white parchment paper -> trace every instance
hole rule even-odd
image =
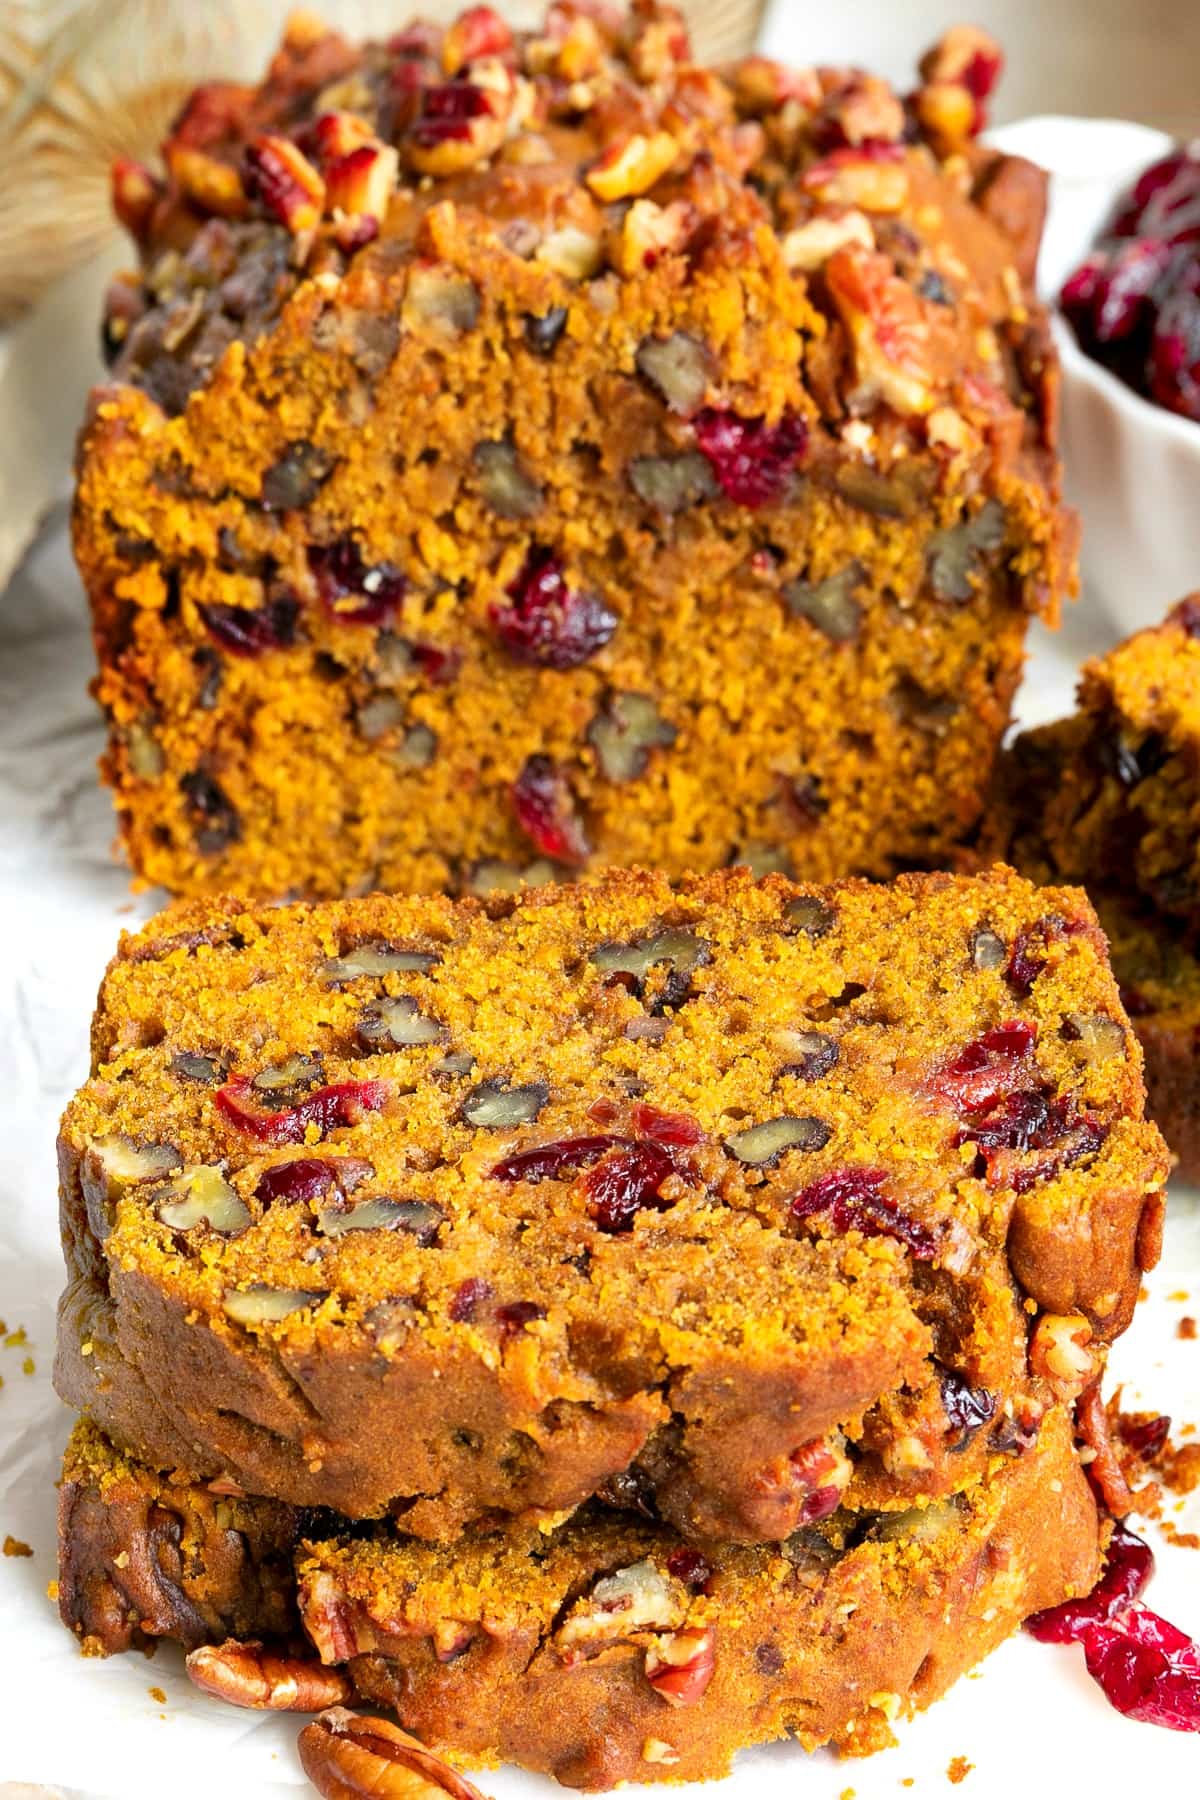
[[[32,1547],[33,1556],[0,1556],[0,1800],[23,1800],[37,1792],[74,1800],[284,1799],[306,1791],[293,1751],[298,1722],[235,1712],[191,1690],[175,1650],[88,1662],[59,1624],[46,1590],[54,1575],[54,1481],[69,1420],[50,1389],[54,1304],[60,1285],[53,1140],[59,1111],[87,1071],[87,1029],[98,980],[121,928],[150,913],[161,896],[130,900],[126,873],[111,853],[112,811],[93,774],[102,731],[85,689],[92,667],[82,594],[71,566],[60,509],[0,603],[0,1319],[0,1529]],[[1080,1653],[1016,1639],[928,1714],[901,1729],[900,1747],[857,1765],[782,1745],[744,1754],[724,1792],[730,1800],[833,1800],[851,1789],[859,1800],[947,1792],[946,1769],[956,1755],[974,1764],[965,1792],[969,1798],[1067,1793],[1136,1784],[1138,1792],[1194,1794],[1200,1758],[1196,1739],[1130,1723],[1110,1711],[1084,1673]],[[1164,1262],[1112,1367],[1133,1399],[1200,1423],[1200,1346],[1175,1337],[1180,1316],[1200,1313],[1200,1198],[1174,1192]],[[1056,638],[1038,630],[1018,710],[1024,724],[1068,710],[1078,660],[1109,642],[1112,629],[1085,603]],[[1151,1600],[1169,1617],[1200,1634],[1200,1551],[1163,1548]],[[550,1783],[508,1769],[482,1780],[498,1800],[551,1800]],[[53,386],[60,372],[49,354],[38,379]],[[1200,1530],[1200,1505],[1176,1522]]]

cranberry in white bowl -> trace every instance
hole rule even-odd
[[[1041,163],[1052,175],[1049,215],[1039,268],[1039,289],[1050,306],[1057,306],[1064,289],[1073,324],[1061,313],[1055,318],[1055,336],[1063,367],[1062,441],[1068,498],[1080,510],[1083,526],[1081,558],[1085,595],[1101,605],[1123,634],[1157,622],[1173,598],[1200,585],[1200,420],[1187,414],[1200,403],[1200,158],[1193,199],[1189,153],[1160,132],[1129,122],[1048,116],[1021,122],[991,135],[999,147]]]

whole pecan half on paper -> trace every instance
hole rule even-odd
[[[202,1690],[237,1706],[259,1710],[317,1712],[351,1698],[353,1691],[350,1681],[340,1670],[324,1667],[315,1660],[281,1655],[265,1650],[261,1644],[230,1639],[220,1646],[203,1646],[189,1653],[185,1663],[190,1680]]]
[[[335,1706],[305,1727],[299,1735],[299,1753],[304,1772],[325,1800],[466,1800],[487,1800],[480,1791],[419,1741],[385,1720],[357,1715]]]

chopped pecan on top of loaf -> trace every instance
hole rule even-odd
[[[973,137],[1000,57],[978,34],[950,33],[908,97],[856,69],[786,70],[755,57],[722,72],[697,67],[674,9],[641,3],[630,10],[552,8],[542,30],[515,33],[487,9],[355,47],[311,24],[292,29],[260,86],[199,89],[167,141],[164,176],[121,166],[116,194],[142,263],[113,287],[107,329],[113,381],[95,395],[82,440],[75,543],[93,611],[110,742],[105,764],[137,875],[181,892],[481,891],[611,864],[686,870],[740,862],[821,879],[945,863],[978,816],[1020,671],[1027,616],[1054,617],[1074,567],[1054,448],[1058,368],[1028,275],[1039,218],[1037,171],[982,148]]]

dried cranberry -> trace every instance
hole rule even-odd
[[[1076,922],[1067,921],[1057,914],[1049,914],[1017,934],[1005,973],[1006,978],[1015,991],[1023,997],[1030,993],[1034,982],[1046,965],[1049,946],[1079,932],[1083,928]]]
[[[997,1405],[997,1396],[989,1389],[971,1386],[962,1375],[948,1368],[939,1367],[938,1376],[942,1405],[953,1436],[947,1446],[950,1450],[964,1449],[976,1431],[994,1417]]]
[[[833,1514],[840,1506],[842,1495],[840,1489],[832,1484],[815,1489],[807,1495],[801,1507],[798,1519],[799,1526],[817,1523]]]
[[[993,1189],[1008,1188],[1019,1195],[1099,1151],[1106,1139],[1109,1128],[1091,1117],[1077,1115],[1069,1099],[1050,1102],[1046,1127],[1030,1147],[1041,1152],[1031,1160],[1014,1164],[1014,1156],[1020,1153],[1020,1145],[1013,1149],[1002,1147],[983,1151],[988,1185]]]
[[[917,1260],[931,1260],[936,1252],[936,1243],[931,1231],[901,1209],[881,1191],[888,1177],[886,1170],[860,1167],[828,1171],[793,1198],[790,1208],[792,1218],[799,1221],[824,1213],[828,1214],[835,1230],[840,1233],[857,1230],[867,1236],[886,1235],[902,1241]]]
[[[1080,1640],[1097,1624],[1109,1622],[1132,1604],[1144,1589],[1153,1571],[1155,1560],[1148,1544],[1123,1525],[1116,1524],[1110,1538],[1104,1572],[1090,1594],[1035,1613],[1025,1621],[1025,1630],[1043,1642],[1067,1643]]]
[[[678,1580],[695,1589],[703,1589],[713,1577],[715,1570],[707,1558],[696,1549],[682,1548],[671,1553],[666,1560],[667,1571]]]
[[[303,1142],[309,1125],[316,1125],[320,1136],[338,1128],[356,1124],[363,1113],[381,1109],[389,1096],[390,1084],[385,1081],[348,1081],[322,1087],[280,1111],[263,1111],[245,1104],[246,1097],[255,1091],[249,1077],[234,1074],[217,1093],[214,1100],[219,1111],[240,1129],[258,1140],[278,1144]]]
[[[588,1214],[602,1231],[620,1235],[631,1230],[637,1213],[644,1208],[663,1210],[672,1203],[661,1198],[659,1190],[663,1182],[673,1171],[673,1164],[666,1150],[651,1142],[625,1146],[594,1167],[583,1180]]]
[[[529,1322],[546,1317],[546,1308],[531,1301],[518,1301],[505,1304],[496,1309],[495,1317],[502,1339],[507,1339],[520,1333]]]
[[[1003,70],[1003,56],[995,51],[977,50],[957,77],[958,82],[966,88],[976,102],[972,123],[972,134],[977,134],[985,128],[987,123],[987,112],[985,103],[990,96]]]
[[[1106,238],[1069,278],[1062,290],[1061,305],[1084,349],[1139,392],[1181,415],[1200,420],[1200,159],[1193,149],[1177,150],[1145,171],[1119,210]]]
[[[1143,171],[1111,226],[1111,235],[1119,237],[1163,237],[1174,243],[1200,236],[1200,157],[1193,146],[1175,150]]]
[[[291,596],[281,596],[258,608],[244,608],[218,603],[199,605],[197,610],[207,630],[222,647],[237,655],[252,657],[270,649],[288,647],[295,641],[296,627],[300,609],[298,601]]]
[[[1170,276],[1171,290],[1162,299],[1154,326],[1148,365],[1149,396],[1160,405],[1195,421],[1200,421],[1200,256],[1199,252],[1188,256],[1186,268],[1173,268]]]
[[[1173,1730],[1200,1732],[1200,1647],[1186,1634],[1149,1609],[1139,1606],[1131,1608],[1116,1624],[1094,1626],[1083,1639],[1087,1668],[1115,1709],[1126,1716]]]
[[[511,790],[512,802],[518,823],[541,854],[557,862],[576,867],[586,862],[590,854],[590,845],[575,808],[574,795],[564,774],[545,755],[534,755],[527,760]]]
[[[1061,289],[1060,304],[1082,346],[1094,355],[1140,338],[1144,352],[1145,333],[1152,327],[1155,309],[1153,294],[1171,257],[1169,245],[1146,241],[1124,246],[1114,253],[1096,252],[1075,270]]]
[[[489,616],[505,649],[516,661],[562,671],[581,665],[610,640],[619,621],[596,594],[567,587],[560,560],[546,548],[534,548],[506,592],[513,604],[507,606],[493,605]]]
[[[548,1179],[557,1179],[567,1171],[573,1171],[593,1163],[610,1150],[627,1145],[627,1140],[608,1134],[597,1134],[547,1143],[514,1153],[500,1160],[490,1171],[491,1178],[502,1181],[520,1181],[535,1183]]]
[[[649,1105],[639,1103],[634,1106],[632,1116],[634,1127],[641,1136],[653,1139],[662,1144],[674,1147],[687,1147],[703,1142],[705,1134],[701,1126],[687,1114],[660,1111]]]
[[[759,1671],[766,1675],[778,1675],[784,1667],[784,1655],[776,1644],[765,1641],[758,1644],[755,1649],[755,1663]]]
[[[706,407],[694,419],[697,444],[724,494],[736,504],[757,509],[777,498],[790,473],[806,451],[808,437],[807,423],[798,415],[785,413],[777,424],[770,427],[762,417],[744,418],[732,412]]]
[[[974,1143],[980,1150],[976,1173],[987,1178],[990,1188],[1008,1187],[1020,1194],[1098,1150],[1107,1138],[1108,1127],[1087,1115],[1080,1114],[1073,1096],[1053,1096],[1044,1089],[1028,1088],[1004,1095],[992,1106],[978,1113],[956,1136],[955,1144]],[[1041,1152],[1033,1161],[1015,1161],[1030,1152]]]
[[[1133,1455],[1144,1461],[1152,1461],[1161,1453],[1168,1439],[1171,1423],[1170,1417],[1165,1415],[1138,1418],[1121,1418],[1118,1427],[1120,1438]]]
[[[1122,1525],[1115,1525],[1110,1541],[1105,1570],[1092,1595],[1034,1614],[1024,1628],[1043,1642],[1082,1642],[1088,1670],[1117,1711],[1141,1721],[1179,1730],[1200,1731],[1200,1648],[1187,1635],[1137,1601],[1153,1571],[1153,1556],[1147,1544]]]
[[[340,623],[356,625],[381,625],[387,622],[401,605],[407,585],[404,575],[390,563],[367,566],[357,544],[352,538],[344,537],[327,546],[310,546],[307,555],[309,567],[315,579],[322,604],[330,617]]]
[[[932,1085],[956,1105],[969,1111],[991,1104],[1010,1091],[1022,1065],[1036,1044],[1037,1026],[1023,1021],[1011,1021],[992,1028],[970,1043],[934,1077]]]
[[[321,1197],[331,1189],[352,1186],[355,1180],[370,1171],[370,1165],[360,1159],[347,1157],[330,1159],[300,1158],[276,1165],[264,1171],[256,1186],[255,1196],[266,1205],[280,1199],[298,1201],[311,1201]]]
[[[461,1283],[451,1298],[448,1309],[449,1318],[455,1322],[469,1322],[474,1319],[477,1308],[490,1297],[493,1291],[491,1285],[483,1278],[469,1278]]]
[[[1021,1151],[1046,1148],[1064,1125],[1065,1102],[1057,1099],[1052,1102],[1042,1090],[1029,1089],[1005,1095],[983,1114],[977,1122],[963,1129],[956,1138],[956,1143],[974,1142],[984,1151],[1002,1149]]]
[[[410,130],[412,141],[421,148],[430,148],[444,142],[470,139],[472,120],[489,114],[493,111],[487,91],[465,80],[455,80],[444,84],[423,88],[420,116]]]

